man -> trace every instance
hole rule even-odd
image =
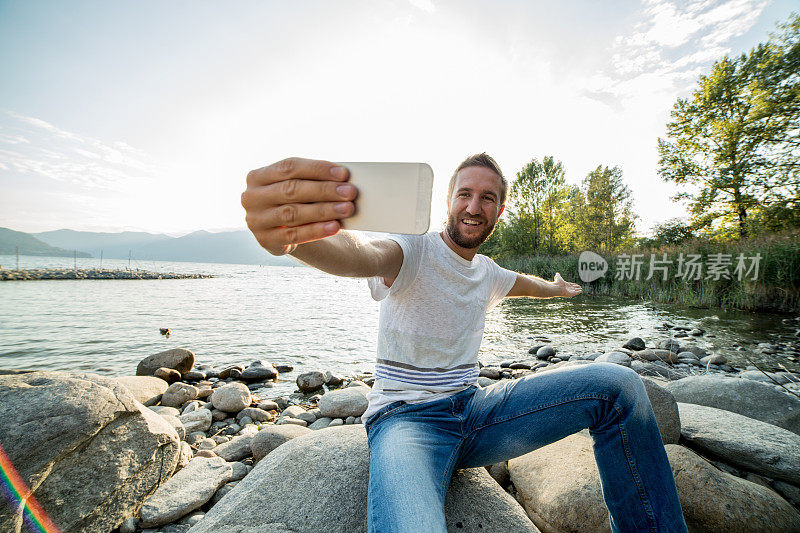
[[[504,208],[507,184],[495,160],[483,153],[461,162],[449,183],[447,229],[420,236],[398,235],[364,244],[342,229],[339,221],[353,215],[357,190],[347,182],[347,170],[329,162],[293,158],[250,172],[242,199],[249,227],[261,245],[273,255],[289,254],[314,267],[335,275],[368,278],[373,297],[381,301],[376,378],[363,419],[368,434],[370,461],[367,518],[370,532],[445,532],[444,499],[454,469],[481,466],[519,456],[588,427],[590,431],[613,531],[687,532],[673,478],[651,406],[640,378],[630,369],[612,364],[598,363],[507,380],[483,389],[476,386],[477,358],[486,310],[507,296],[570,297],[581,293],[581,286],[564,281],[558,273],[552,282],[503,269],[476,251],[489,236]]]

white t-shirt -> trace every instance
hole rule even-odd
[[[368,279],[373,299],[381,301],[375,382],[368,396],[369,405],[361,420],[366,420],[385,405],[400,400],[410,403],[436,400],[456,393],[475,383],[479,374],[477,358],[485,323],[485,312],[502,300],[514,285],[518,274],[498,266],[491,258],[478,254],[470,262],[449,248],[437,231],[421,235],[392,235],[388,237],[401,245],[404,257],[400,272],[389,289],[380,277]]]

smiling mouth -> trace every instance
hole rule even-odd
[[[474,219],[468,219],[470,218],[466,219],[462,219],[461,222],[463,224],[470,227],[477,227],[481,225],[482,225],[482,221]]]

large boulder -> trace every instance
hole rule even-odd
[[[666,445],[666,451],[672,468],[682,507],[689,531],[696,532],[745,531],[753,533],[790,532],[800,532],[800,513],[774,491],[766,487],[731,475],[718,469],[688,449],[677,445]]]
[[[677,403],[669,391],[649,378],[642,377],[648,397],[653,408],[661,436],[663,444],[677,444],[680,437],[680,421]]]
[[[665,388],[671,392],[678,402],[708,406],[733,412],[783,428],[800,435],[800,399],[786,393],[778,386],[749,379],[737,379],[713,375],[689,376],[666,384]]]
[[[519,457],[509,460],[508,465],[511,480],[516,488],[520,500],[528,515],[538,528],[544,532],[581,531],[610,531],[610,522],[602,494],[599,475],[594,457],[591,438],[578,433]]]
[[[368,404],[367,395],[370,391],[369,387],[359,385],[331,391],[323,395],[318,404],[320,411],[320,417],[339,418],[346,418],[350,416],[359,417],[366,411]]]
[[[180,446],[177,433],[163,418],[138,402],[129,391],[116,380],[91,374],[56,372],[35,372],[20,375],[0,377],[0,443],[35,498],[62,532],[106,532],[114,529],[136,512],[146,498],[172,474],[178,461]],[[3,531],[23,531],[21,508],[12,509],[4,503],[0,508],[0,523]]]
[[[162,394],[167,390],[168,384],[167,382],[159,378],[151,376],[124,376],[115,378],[116,381],[126,387],[136,400],[143,404],[151,404],[157,402]]]
[[[582,531],[611,532],[607,509],[603,500],[599,474],[593,452],[591,439],[583,434],[576,434],[508,462],[510,475],[526,511],[540,529],[547,532]],[[665,446],[689,531],[701,533],[724,531],[772,532],[777,531],[800,531],[800,513],[771,489],[733,476],[718,469],[687,448],[672,444]]]
[[[182,348],[176,348],[168,350],[146,357],[138,364],[136,374],[138,376],[153,376],[158,369],[163,367],[176,370],[182,374],[191,370],[194,364],[195,358],[193,351]]]
[[[140,515],[142,527],[151,527],[163,525],[174,521],[199,508],[209,500],[217,490],[231,479],[233,473],[232,466],[220,457],[207,458],[199,457],[193,459],[183,468],[158,489],[144,504],[141,509]]]
[[[366,530],[366,507],[369,463],[366,434],[362,425],[347,425],[306,434],[291,440],[270,453],[230,492],[219,501],[191,531],[191,533],[209,533],[221,531],[234,531],[238,533],[292,533],[302,531],[350,532]],[[483,468],[462,471],[454,475],[445,503],[448,531],[492,533],[535,532],[535,528],[518,504],[495,482]]]
[[[678,402],[682,427],[681,434],[689,446],[711,454],[730,464],[764,476],[780,479],[796,485],[800,484],[800,436],[787,430],[725,410],[698,405]]]

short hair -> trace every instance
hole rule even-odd
[[[500,177],[501,183],[500,206],[505,204],[508,183],[496,161],[489,155],[484,152],[483,153],[472,155],[468,157],[458,165],[450,180],[448,188],[448,201],[452,194],[456,177],[459,171],[469,167],[483,167],[492,171]]]

